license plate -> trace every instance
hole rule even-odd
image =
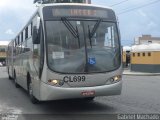
[[[84,91],[80,94],[82,94],[82,96],[94,96],[95,95],[95,91]]]

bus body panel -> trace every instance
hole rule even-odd
[[[99,86],[87,87],[83,87],[77,88],[79,87],[73,88],[58,88],[57,86],[57,88],[53,86],[50,86],[42,82],[41,84],[40,91],[41,89],[40,99],[41,101],[52,100],[68,99],[75,98],[80,98],[91,97],[104,96],[119,95],[121,94],[122,84],[122,80],[121,82],[115,83],[115,84]],[[83,92],[94,92],[94,95],[83,95],[82,96]]]
[[[94,74],[89,75],[83,74],[84,76],[88,76],[85,78],[89,78],[87,82],[81,83],[77,82],[73,83],[67,83],[65,84],[61,87],[57,87],[49,85],[45,80],[49,80],[50,79],[48,78],[57,79],[61,79],[65,76],[72,76],[69,74],[64,74],[64,75],[52,72],[49,70],[48,70],[47,74],[44,75],[44,80],[42,76],[42,81],[39,81],[39,86],[40,84],[39,91],[40,89],[40,94],[39,98],[37,95],[37,99],[42,100],[40,101],[55,100],[65,99],[80,98],[91,97],[104,96],[119,95],[121,94],[122,86],[122,80],[116,83],[107,85],[106,83],[107,79],[108,79],[116,75],[122,75],[121,66],[118,70],[106,73]],[[95,94],[90,96],[83,96],[82,93],[86,91],[91,91],[95,92]],[[80,76],[82,75],[76,74],[74,76],[78,76]],[[102,80],[105,79],[105,81]],[[46,69],[48,69],[47,67]],[[46,79],[47,77],[48,79]]]
[[[116,76],[118,76],[122,74],[121,67],[119,69],[114,71],[104,73],[100,73],[84,74],[60,74],[53,72],[52,71],[48,69],[46,75],[47,73],[47,77],[44,79],[41,80],[45,83],[49,82],[47,81],[49,80],[56,79],[65,81],[66,85],[66,86],[71,87],[85,87],[98,86],[102,86],[106,84],[107,80],[108,80],[113,77]],[[81,81],[77,80],[78,78],[79,77],[83,77],[84,75],[85,79],[84,81],[80,80]]]

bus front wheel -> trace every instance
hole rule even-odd
[[[20,87],[18,83],[17,82],[16,74],[14,70],[14,83],[16,88],[19,88]]]
[[[83,99],[85,99],[85,100],[89,101],[93,101],[95,97],[88,97]]]
[[[30,81],[28,85],[28,91],[30,99],[33,104],[36,104],[40,102],[34,97],[33,92],[33,85],[31,81]]]
[[[12,80],[12,78],[9,73],[9,67],[8,70],[8,76],[9,80]]]

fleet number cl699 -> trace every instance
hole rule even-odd
[[[86,81],[86,77],[84,76],[65,76],[63,79],[63,81],[67,83],[70,82],[85,82]]]

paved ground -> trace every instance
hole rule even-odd
[[[82,116],[79,114],[105,114],[124,113],[122,114],[131,113],[160,113],[160,76],[131,76],[133,75],[128,76],[124,75],[123,78],[123,86],[122,95],[118,96],[98,97],[92,102],[88,102],[80,100],[57,101],[48,102],[44,102],[40,104],[36,105],[33,105],[30,101],[26,92],[26,91],[21,88],[17,89],[14,86],[14,85],[13,81],[9,80],[5,68],[0,68],[0,113],[3,114],[9,113],[12,114],[54,114],[63,115],[64,113],[64,118],[66,118],[66,114],[70,116],[71,118],[75,115],[77,115]]]

